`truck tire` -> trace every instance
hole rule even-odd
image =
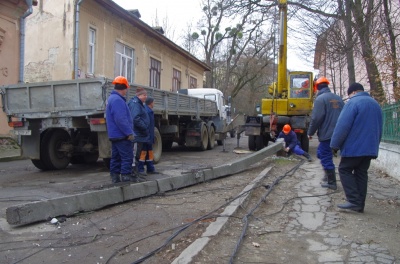
[[[71,138],[67,132],[63,130],[58,129],[56,130],[47,132],[43,137],[41,144],[41,159],[44,165],[50,170],[58,170],[66,168],[70,162],[70,158],[66,154],[65,152],[59,150],[63,143],[70,141]]]
[[[104,166],[108,169],[110,169],[110,164],[111,158],[103,158]]]
[[[205,123],[202,123],[201,127],[200,136],[200,148],[202,151],[207,150],[209,139],[207,127]]]
[[[212,149],[214,148],[215,144],[215,131],[214,126],[210,125],[208,131],[208,144],[207,149],[211,150]]]
[[[309,141],[308,137],[306,133],[302,133],[304,134],[299,134],[298,136],[298,140],[300,143],[301,147],[304,151],[308,153],[309,149]]]
[[[162,144],[162,140],[161,135],[157,127],[155,127],[154,130],[154,137],[153,150],[154,158],[153,156],[153,161],[154,163],[158,163],[160,161],[162,153],[162,148],[163,148]]]
[[[248,146],[249,150],[254,151],[256,150],[256,136],[251,135],[249,136],[248,137]]]
[[[39,159],[33,159],[31,160],[33,164],[36,168],[37,168],[41,170],[45,170],[43,171],[47,170],[47,168],[43,162]]]
[[[255,141],[256,149],[257,151],[262,149],[262,147],[263,149],[265,145],[264,144],[264,137],[262,136],[257,136],[255,137]]]

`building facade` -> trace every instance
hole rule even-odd
[[[21,30],[20,19],[24,14],[28,15],[29,13],[30,6],[37,4],[37,1],[13,0],[2,0],[0,3],[0,86],[3,85],[18,83],[20,72],[20,65],[21,59],[20,54]],[[5,114],[2,110],[2,103],[0,100],[0,135],[8,135],[10,130],[7,123],[7,119]]]

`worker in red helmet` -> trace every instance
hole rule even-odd
[[[307,160],[311,162],[312,160],[311,156],[300,147],[300,144],[298,140],[297,141],[297,137],[296,132],[292,131],[290,124],[286,124],[283,128],[282,132],[279,133],[278,138],[283,138],[285,142],[285,147],[284,151],[291,155],[291,152],[294,152],[295,154],[303,156],[307,158]]]
[[[321,187],[335,190],[337,189],[336,180],[335,166],[333,162],[333,154],[330,145],[331,138],[339,116],[341,111],[344,107],[344,103],[341,97],[331,92],[329,87],[330,81],[325,77],[320,77],[315,82],[318,91],[312,111],[310,125],[307,134],[310,140],[315,133],[317,133],[319,142],[317,150],[317,156],[320,160],[325,173],[322,179]]]
[[[106,114],[106,121],[108,136],[112,145],[110,165],[110,175],[112,183],[125,182],[131,181],[138,182],[132,177],[133,147],[134,133],[133,128],[133,124],[129,109],[126,103],[126,96],[129,84],[126,78],[122,76],[118,76],[113,80],[114,88],[107,101]]]

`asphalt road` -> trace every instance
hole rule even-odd
[[[140,263],[141,258],[149,253],[149,258],[143,263],[170,263],[179,258],[180,254],[202,235],[210,223],[221,217],[222,210],[255,178],[267,167],[273,167],[265,179],[253,192],[247,203],[237,212],[229,217],[229,221],[221,233],[212,239],[191,263],[396,263],[400,261],[399,239],[400,235],[400,183],[374,169],[370,169],[370,181],[365,214],[341,212],[335,205],[343,202],[343,191],[340,185],[337,192],[331,192],[319,187],[321,170],[318,160],[302,163],[296,157],[284,158],[273,156],[253,165],[242,173],[183,189],[108,207],[97,211],[77,214],[60,223],[41,222],[25,226],[10,226],[5,220],[5,208],[17,204],[84,192],[109,184],[108,172],[101,161],[93,165],[71,165],[64,171],[40,172],[27,160],[0,162],[0,263]],[[173,176],[189,171],[231,162],[248,154],[237,154],[233,152],[237,144],[236,139],[227,139],[224,152],[221,145],[212,150],[201,152],[175,147],[172,151],[163,153],[163,159],[156,166],[162,174]],[[311,141],[310,154],[315,157],[316,141]],[[247,149],[246,138],[242,138],[239,146]],[[194,220],[206,216],[201,222]],[[246,233],[241,240],[243,229]]]

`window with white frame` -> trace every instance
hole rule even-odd
[[[127,78],[128,82],[134,82],[134,49],[131,48],[121,43],[117,42],[116,45],[116,53],[115,60],[114,77],[119,76],[123,76]]]
[[[174,68],[173,71],[172,88],[172,92],[174,92],[178,91],[181,87],[181,71],[178,70]]]
[[[94,74],[95,70],[95,53],[96,35],[96,30],[93,28],[89,28],[89,41],[88,39],[89,45],[88,63],[88,67],[87,72],[90,74]]]
[[[150,58],[150,78],[149,85],[150,87],[159,88],[161,87],[160,81],[161,79],[161,62],[153,58]]]

